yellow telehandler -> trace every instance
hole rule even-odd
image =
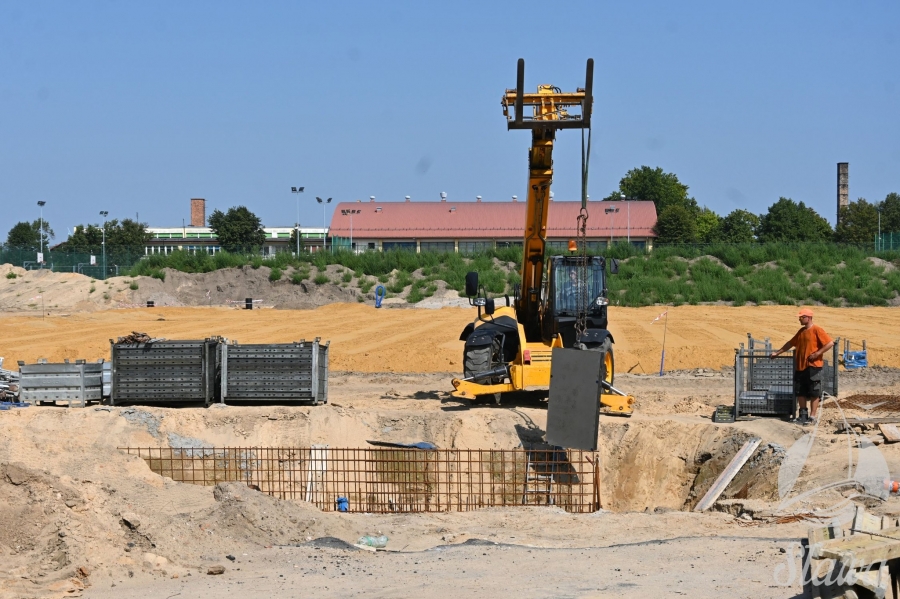
[[[478,284],[478,273],[472,272],[466,276],[466,294],[478,309],[477,319],[465,327],[460,337],[464,342],[464,376],[453,380],[453,396],[473,400],[479,397],[493,397],[499,404],[502,393],[549,388],[552,348],[559,347],[604,352],[602,373],[585,373],[601,376],[603,392],[599,400],[607,412],[628,415],[632,414],[634,398],[613,387],[614,375],[613,337],[607,329],[607,274],[617,273],[617,262],[599,256],[575,255],[546,257],[546,231],[552,175],[552,153],[556,131],[562,129],[590,129],[592,103],[593,59],[587,61],[585,88],[567,94],[550,85],[539,85],[536,93],[524,93],[524,59],[518,59],[517,88],[507,89],[501,101],[509,129],[529,129],[533,135],[529,155],[529,176],[520,285],[516,289],[512,302],[507,298],[505,306],[497,306]],[[582,218],[587,218],[586,195],[583,191]],[[525,116],[525,106],[532,108],[532,115]],[[572,108],[579,108],[577,115],[569,112]]]

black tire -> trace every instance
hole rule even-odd
[[[614,385],[615,364],[614,353],[611,340],[610,338],[606,338],[602,343],[595,343],[585,344],[585,348],[589,351],[601,351],[606,352],[605,364],[606,366],[606,375],[604,379],[610,386]]]
[[[490,370],[501,364],[493,358],[499,356],[500,345],[499,341],[496,337],[490,346],[482,346],[469,348],[464,351],[464,377],[467,378],[476,374]],[[498,384],[503,383],[504,377],[498,376],[473,381],[484,384]],[[493,396],[495,402],[499,404],[499,393],[495,394],[488,394]]]
[[[464,378],[469,378],[475,374],[489,370],[491,362],[492,346],[482,346],[480,347],[469,348],[464,351]]]

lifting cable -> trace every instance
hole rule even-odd
[[[582,205],[577,220],[577,244],[580,250],[580,267],[576,280],[578,292],[576,324],[575,323],[576,339],[580,338],[586,329],[586,320],[589,300],[588,289],[588,265],[586,235],[586,228],[588,217],[587,198],[589,166],[591,139],[591,129],[587,127],[587,142],[585,146],[585,129],[581,129],[582,139],[581,197]]]

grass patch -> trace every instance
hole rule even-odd
[[[269,277],[268,277],[271,282],[275,282],[281,279],[283,274],[281,268],[273,267],[270,272]]]
[[[132,280],[129,286],[130,289],[133,290],[137,290],[139,287],[139,283],[138,285],[137,281]]]
[[[399,271],[395,277],[393,282],[386,286],[386,290],[395,293],[402,293],[405,288],[411,284],[411,278],[409,273],[404,271]]]
[[[17,274],[14,272],[11,271],[6,274],[6,278],[9,279],[13,279],[17,278]]]
[[[900,267],[900,251],[874,253],[871,249],[830,243],[722,244],[687,246],[656,245],[650,253],[626,243],[618,243],[594,252],[620,260],[619,275],[609,276],[610,299],[619,306],[643,306],[658,303],[667,304],[725,302],[741,305],[769,302],[779,304],[886,305],[900,286],[900,269],[889,273],[866,259],[875,255]],[[223,268],[268,266],[282,270],[296,269],[291,281],[296,284],[308,279],[312,266],[317,267],[316,285],[331,282],[324,272],[329,265],[338,265],[341,269],[333,282],[350,284],[355,276],[363,295],[368,294],[378,280],[392,295],[400,294],[409,285],[414,297],[428,297],[437,290],[436,281],[444,281],[448,288],[463,293],[466,272],[475,270],[489,296],[512,295],[516,285],[520,284],[521,248],[514,247],[464,255],[453,253],[399,251],[352,253],[348,251],[305,253],[295,256],[288,251],[269,256],[220,253],[213,255],[177,252],[167,255],[153,255],[139,261],[127,274],[133,277],[144,275],[164,279],[163,268],[171,268],[184,272],[208,272]],[[419,269],[424,279],[413,281],[411,274]],[[504,266],[509,263],[515,264],[511,270]]]
[[[425,298],[418,286],[413,286],[410,291],[407,295],[406,300],[409,303],[416,303],[421,301]]]

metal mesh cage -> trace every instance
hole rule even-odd
[[[761,342],[754,339],[748,334],[748,349],[741,344],[735,355],[735,417],[750,415],[792,416],[796,414],[797,401],[794,392],[794,375],[793,350],[789,353],[770,358],[772,348],[768,338]],[[838,396],[838,370],[836,366],[839,354],[839,339],[835,339],[830,359],[823,359],[822,378],[822,389],[824,395]]]

